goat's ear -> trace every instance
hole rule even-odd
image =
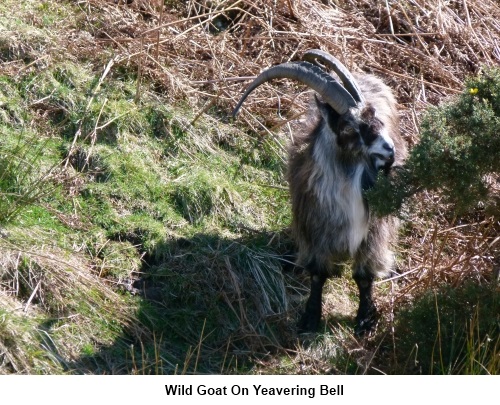
[[[320,99],[317,94],[314,94],[314,102],[320,114],[324,120],[327,120],[328,112],[326,111],[327,105],[327,104],[320,100]]]
[[[315,93],[314,97],[315,103],[319,113],[326,123],[334,130],[335,130],[338,124],[338,120],[340,116],[330,105],[320,100],[318,96]]]

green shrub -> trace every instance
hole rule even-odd
[[[500,173],[500,94],[500,68],[485,70],[480,76],[466,80],[466,88],[458,98],[450,103],[430,109],[425,115],[422,122],[420,142],[412,149],[404,168],[397,171],[389,178],[380,176],[375,187],[366,194],[370,203],[379,214],[385,215],[396,212],[407,198],[423,189],[439,191],[444,196],[446,201],[453,204],[457,213],[463,213],[474,207],[480,202],[486,203],[498,213],[498,208],[493,201],[487,201],[488,189],[485,176],[494,173]]]

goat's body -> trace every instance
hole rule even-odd
[[[354,259],[353,275],[359,289],[360,303],[356,320],[358,333],[369,331],[376,323],[376,309],[372,299],[373,279],[388,274],[393,266],[393,256],[390,246],[397,234],[397,221],[392,218],[378,218],[371,214],[363,193],[374,185],[379,171],[388,172],[393,164],[400,165],[407,154],[405,144],[399,133],[398,118],[395,99],[390,89],[378,78],[368,75],[353,76],[336,58],[320,50],[309,50],[302,55],[306,62],[283,63],[265,70],[250,84],[234,110],[233,117],[237,114],[246,97],[257,87],[266,82],[278,78],[286,78],[299,81],[314,90],[323,101],[316,98],[316,107],[313,111],[314,125],[312,131],[308,128],[298,132],[291,147],[288,175],[292,200],[293,228],[298,249],[298,261],[311,273],[311,292],[300,325],[301,330],[312,331],[318,328],[321,316],[322,289],[327,278],[340,275],[342,264],[349,259]],[[343,86],[329,73],[330,68],[336,73]]]
[[[310,142],[306,148],[295,149],[298,145],[294,144],[290,159],[289,182],[292,199],[293,227],[299,253],[299,262],[305,265],[313,259],[326,265],[333,261],[342,261],[356,253],[369,233],[369,217],[362,194],[362,180],[365,170],[362,164],[343,165],[336,161],[334,141],[327,145],[323,136],[321,126],[325,123],[321,121],[305,142]]]
[[[305,135],[298,135],[291,146],[288,177],[292,199],[293,222],[292,226],[298,249],[298,262],[307,268],[312,277],[311,297],[306,308],[303,329],[316,329],[321,311],[321,289],[326,278],[340,275],[342,264],[350,258],[354,259],[353,275],[360,288],[361,309],[364,301],[368,300],[366,314],[358,313],[358,323],[368,316],[373,316],[375,310],[371,300],[371,283],[373,279],[386,276],[393,268],[393,255],[390,248],[397,235],[397,219],[389,217],[378,218],[370,214],[363,192],[373,186],[378,170],[366,155],[358,153],[351,154],[339,146],[336,136],[332,136],[332,122],[327,123],[328,112],[322,114],[312,113],[319,116],[312,131],[302,131]],[[360,76],[357,81],[365,97],[367,108],[372,104],[377,106],[376,115],[383,123],[396,145],[396,160],[399,164],[405,156],[406,150],[400,138],[394,97],[386,85],[379,79],[372,76]],[[369,289],[368,297],[362,297],[363,284]]]

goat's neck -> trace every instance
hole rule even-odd
[[[337,228],[337,237],[343,240],[344,249],[353,255],[367,235],[369,216],[367,206],[363,197],[363,185],[365,174],[367,168],[365,160],[343,159],[340,151],[334,140],[330,141],[318,137],[312,148],[312,157],[315,163],[309,186],[327,216]],[[343,230],[341,235],[339,230]]]

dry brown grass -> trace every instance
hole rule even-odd
[[[104,328],[98,331],[95,327],[95,319],[99,317],[101,324],[118,324],[122,327],[133,326],[134,314],[132,306],[116,292],[114,285],[103,282],[93,264],[81,253],[74,252],[70,255],[65,251],[52,246],[39,247],[33,241],[33,249],[29,250],[5,239],[0,239],[1,256],[0,263],[0,302],[3,318],[0,328],[2,339],[0,343],[0,352],[2,356],[2,365],[0,373],[51,373],[72,370],[79,359],[85,344],[90,340],[99,346],[105,346],[113,343],[120,332],[110,333]],[[46,353],[42,356],[38,356],[38,361],[33,362],[31,356],[41,350]],[[37,240],[43,235],[25,234],[26,237]],[[44,356],[47,360],[41,361]]]
[[[415,0],[386,5],[380,1],[375,7],[372,1],[321,2],[313,0],[291,1],[257,1],[237,0],[170,2],[162,11],[156,2],[133,2],[129,5],[118,5],[113,1],[91,0],[78,3],[87,10],[90,23],[95,22],[96,31],[91,33],[94,46],[111,45],[124,63],[135,64],[145,74],[153,78],[171,94],[173,100],[188,98],[198,107],[215,97],[232,104],[242,90],[238,79],[255,75],[267,66],[299,58],[305,49],[321,48],[341,58],[351,69],[379,73],[397,90],[400,103],[409,107],[438,102],[444,97],[459,91],[466,75],[478,72],[482,65],[499,63],[500,52],[497,34],[500,29],[498,4],[492,0],[479,3],[463,1],[429,3]],[[80,40],[67,45],[80,48],[78,54],[96,49]],[[214,25],[228,28],[216,35],[209,31]],[[263,106],[259,104],[261,115]]]

